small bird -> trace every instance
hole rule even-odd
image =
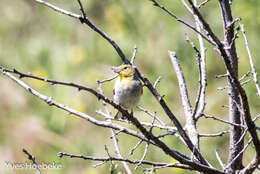
[[[126,109],[131,109],[131,113],[133,113],[133,109],[135,108],[138,103],[143,92],[142,85],[136,74],[134,69],[131,65],[127,64],[123,64],[117,67],[113,67],[114,72],[118,74],[118,77],[115,83],[113,92],[114,96],[114,102]],[[118,111],[118,112],[115,117],[116,119],[122,117],[123,119],[122,113]]]

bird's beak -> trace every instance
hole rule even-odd
[[[111,69],[116,73],[119,73],[123,70],[118,67],[112,67]]]

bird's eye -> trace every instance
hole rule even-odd
[[[124,69],[127,69],[129,67],[124,67]]]

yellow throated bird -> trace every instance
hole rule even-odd
[[[125,109],[131,109],[131,113],[136,105],[137,105],[143,92],[142,85],[136,74],[134,69],[131,65],[127,64],[123,64],[117,67],[113,67],[114,72],[118,74],[118,77],[115,83],[113,92],[114,96],[114,101]],[[118,112],[114,118],[118,118],[122,117],[122,116],[121,112]]]

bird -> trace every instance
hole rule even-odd
[[[141,96],[143,92],[143,86],[138,77],[136,73],[134,68],[129,64],[123,64],[117,67],[112,67],[113,71],[118,74],[117,80],[116,81],[114,85],[113,94],[114,98],[114,102],[122,107],[127,110],[131,109],[131,114],[133,114],[133,110],[139,102]],[[120,118],[125,119],[121,112],[118,111],[116,115],[115,114],[115,119],[116,119]]]

